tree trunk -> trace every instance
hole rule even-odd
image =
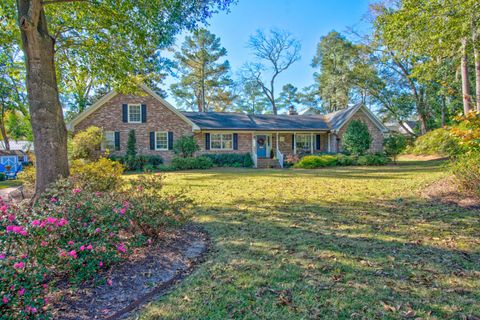
[[[476,108],[480,113],[480,53],[479,51],[477,41],[478,43],[478,32],[475,26],[474,26],[472,34],[473,46],[474,53],[475,67],[476,90]]]
[[[5,150],[10,150],[9,140],[7,134],[5,126],[5,105],[2,101],[1,117],[0,121],[0,131],[2,135],[4,143]]]
[[[441,126],[444,127],[446,126],[446,99],[444,95],[442,95],[441,98],[442,103],[441,108]]]
[[[462,40],[462,47],[461,66],[462,88],[463,101],[464,113],[465,115],[469,113],[470,111],[470,100],[471,102],[468,74],[468,58],[466,48],[467,50],[467,40],[466,38]]]
[[[26,82],[36,158],[36,195],[45,191],[49,184],[53,183],[60,177],[65,177],[69,175],[67,152],[67,134],[63,116],[62,108],[60,103],[54,61],[54,40],[48,33],[47,23],[41,0],[17,0],[17,6],[23,49],[26,59]]]

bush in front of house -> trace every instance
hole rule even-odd
[[[319,156],[313,155],[309,156],[304,157],[294,165],[294,168],[313,169],[323,167],[333,166],[337,165],[338,160],[337,156],[331,155],[321,155]]]
[[[452,134],[451,131],[445,128],[440,128],[428,132],[425,134],[417,138],[413,144],[413,146],[409,147],[404,152],[416,155],[433,155],[450,156],[454,156],[462,152],[462,147],[460,144],[460,139]]]
[[[403,152],[406,149],[407,145],[407,140],[405,136],[400,134],[392,134],[386,137],[385,138],[383,143],[384,147],[384,150],[386,155],[392,158],[393,161],[396,165],[397,161],[397,156]]]
[[[156,155],[136,155],[134,162],[131,158],[129,162],[129,167],[126,166],[126,161],[127,157],[111,155],[108,159],[119,162],[125,165],[127,171],[136,171],[145,170],[153,167],[153,169],[163,164],[163,157]]]
[[[357,165],[357,157],[352,155],[338,154],[336,155],[337,159],[337,165],[340,166],[348,166]]]
[[[207,154],[203,156],[210,158],[215,166],[220,167],[240,167],[251,168],[254,164],[252,159],[250,153],[240,154],[230,154]]]
[[[5,181],[6,180],[6,176],[5,173],[1,172],[0,173],[0,181]]]
[[[71,165],[71,172],[72,178],[78,188],[99,191],[106,191],[113,190],[118,187],[121,181],[121,176],[124,170],[123,164],[106,158],[101,158],[97,161],[93,162],[86,162],[82,160],[74,160]]]
[[[387,164],[389,162],[389,158],[385,155],[381,153],[371,153],[373,154],[369,154],[363,155],[358,157],[356,161],[358,165],[367,166],[378,166]]]
[[[182,136],[176,140],[173,146],[173,150],[175,154],[179,157],[186,158],[193,157],[195,152],[199,151],[201,149],[200,148],[194,136]]]
[[[204,169],[208,169],[213,167],[213,162],[210,158],[203,156],[199,156],[201,157],[195,157],[185,158],[177,157],[172,160],[171,166],[177,170],[183,170]]]
[[[99,152],[100,148],[103,138],[103,134],[102,129],[94,126],[89,126],[86,130],[78,132],[73,138],[70,143],[70,158],[73,160],[79,159],[83,159],[89,161],[93,161],[97,160],[100,154]]]
[[[342,140],[343,148],[348,152],[355,155],[363,155],[370,147],[372,140],[372,138],[368,130],[368,126],[360,120],[352,120],[349,124],[343,136]]]

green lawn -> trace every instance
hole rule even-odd
[[[398,166],[304,170],[219,170],[167,174],[168,188],[186,188],[199,205],[195,220],[206,228],[211,235],[213,247],[205,262],[171,293],[143,309],[140,319],[393,319],[414,318],[428,319],[461,318],[480,314],[480,230],[478,213],[436,203],[428,203],[418,195],[418,190],[447,174],[441,161],[410,162]]]
[[[21,182],[18,180],[6,180],[4,181],[0,181],[0,189],[4,189],[12,187],[16,187],[21,185]]]

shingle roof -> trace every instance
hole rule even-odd
[[[330,126],[333,130],[337,130],[338,129],[356,112],[361,108],[361,105],[357,105],[352,107],[351,107],[334,112],[325,115]]]
[[[320,115],[311,115],[307,116],[297,115],[251,115],[239,113],[213,112],[183,112],[184,115],[203,130],[221,130],[232,129],[239,130],[282,131],[290,131],[292,130],[301,131],[322,130],[327,131],[330,129],[324,117]]]

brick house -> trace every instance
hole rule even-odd
[[[172,149],[174,141],[183,135],[194,135],[200,147],[198,154],[215,153],[250,153],[256,166],[261,167],[274,163],[282,166],[284,156],[290,154],[328,152],[340,152],[342,137],[350,121],[357,119],[366,123],[373,140],[370,149],[371,153],[382,151],[384,134],[389,131],[374,114],[362,104],[325,115],[314,114],[265,115],[251,115],[240,113],[200,112],[181,112],[174,107],[146,86],[142,85],[143,94],[139,95],[124,95],[112,91],[76,117],[66,126],[73,133],[84,130],[90,126],[96,126],[103,129],[105,139],[101,149],[109,149],[112,154],[122,154],[126,151],[127,137],[130,130],[135,130],[138,153],[146,155],[160,155],[167,164],[174,156]]]

